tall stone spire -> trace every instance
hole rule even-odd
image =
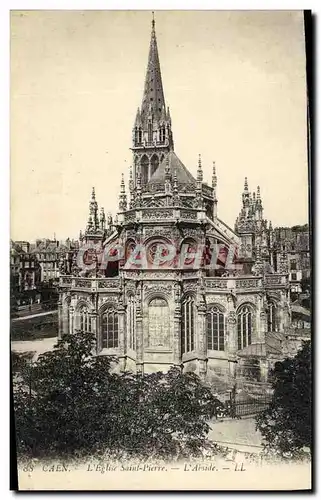
[[[161,73],[156,36],[154,15],[153,14],[151,36],[147,67],[143,97],[141,109],[141,119],[143,123],[152,115],[155,120],[160,119],[162,114],[165,114],[166,108]]]
[[[159,166],[167,154],[174,149],[170,111],[168,107],[166,108],[158,50],[155,27],[155,21],[153,16],[147,67],[141,108],[138,109],[135,120],[133,130],[133,143],[132,147],[133,155],[134,178],[136,187],[137,174],[139,167],[141,171],[141,183],[142,187],[148,182]]]

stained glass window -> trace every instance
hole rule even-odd
[[[136,349],[135,327],[136,320],[135,307],[135,300],[133,296],[128,297],[127,308],[127,340],[129,347],[130,348],[134,350]]]
[[[148,332],[148,347],[159,347],[170,348],[170,319],[169,308],[166,300],[162,298],[153,298],[149,304],[148,315]]]
[[[195,313],[195,309],[194,300],[192,297],[188,297],[183,301],[182,308],[182,312],[181,335],[181,348],[182,354],[193,351],[194,349],[194,335]]]
[[[268,306],[268,330],[269,332],[273,332],[277,331],[277,310],[276,305],[274,302],[270,302]]]
[[[224,315],[222,311],[217,307],[211,307],[207,314],[207,348],[210,350],[215,350],[224,351],[224,336],[225,328]]]
[[[118,348],[118,316],[117,312],[113,309],[107,309],[103,314],[101,318],[101,342],[102,348]]]
[[[251,344],[252,336],[252,312],[250,306],[243,306],[238,313],[238,348],[239,350]]]
[[[89,312],[87,306],[83,305],[79,310],[79,328],[81,332],[91,332],[91,320]]]

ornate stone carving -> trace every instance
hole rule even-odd
[[[161,227],[155,227],[151,228],[145,228],[144,231],[144,236],[145,238],[149,238],[154,236],[163,237],[170,239],[173,237],[173,233],[174,233],[173,229]]]
[[[152,220],[163,219],[172,218],[173,216],[173,210],[163,209],[165,210],[152,210],[154,211],[148,210],[144,211],[143,215],[143,219],[146,220]]]
[[[174,288],[175,303],[178,304],[180,304],[181,296],[181,287],[179,283],[175,283]]]
[[[72,278],[67,276],[63,276],[62,278],[61,276],[61,282],[62,286],[67,285],[71,285],[72,283]]]
[[[126,290],[127,294],[131,294],[136,292],[136,283],[134,282],[129,282],[127,281],[125,286],[126,288]]]
[[[103,289],[113,288],[111,289],[119,288],[120,286],[120,281],[119,279],[111,278],[109,279],[101,279],[97,280],[98,282],[98,288],[100,289],[105,288]]]
[[[140,271],[136,270],[126,270],[128,271],[123,271],[122,274],[125,279],[136,279],[140,277]]]
[[[227,288],[227,280],[217,278],[217,279],[210,278],[206,278],[205,280],[205,284],[206,288],[210,288],[225,289]]]
[[[100,296],[98,300],[98,308],[100,309],[105,305],[112,303],[113,304],[118,304],[118,298],[117,296],[109,295],[108,297],[104,296]]]
[[[192,281],[194,282],[183,282],[183,287],[184,291],[196,291],[198,287],[198,282],[196,281]]]
[[[206,297],[207,305],[208,308],[219,305],[225,311],[227,306],[227,302],[223,297],[215,295],[208,295],[207,293]]]
[[[124,218],[126,223],[133,222],[135,222],[136,218],[136,212],[131,212],[133,213],[128,212],[124,214],[126,215],[125,216]]]
[[[196,220],[197,218],[197,212],[192,211],[188,210],[181,210],[181,219],[188,220]]]
[[[151,197],[147,198],[144,199],[142,205],[144,207],[161,208],[165,206],[165,200],[162,198],[156,198],[153,194]]]
[[[236,287],[237,289],[244,288],[258,288],[260,285],[260,280],[254,279],[238,279],[240,280],[236,280]]]
[[[165,272],[159,271],[151,271],[143,274],[141,277],[146,280],[155,279],[177,279],[177,272],[173,271],[163,271]]]
[[[234,311],[230,311],[228,314],[228,318],[227,319],[228,323],[232,325],[236,324],[237,319],[236,314]]]
[[[127,239],[132,238],[134,238],[134,240],[137,236],[137,231],[133,229],[130,229],[126,231],[126,235]]]
[[[187,228],[182,230],[184,238],[189,238],[198,239],[202,234],[201,230],[193,228]]]
[[[265,278],[265,282],[267,286],[272,285],[280,285],[282,283],[281,280],[281,276],[275,276],[277,275],[269,276],[266,275]]]
[[[172,284],[166,283],[158,283],[154,284],[145,284],[143,288],[145,294],[156,293],[160,292],[165,294],[166,295],[171,294],[172,290]]]
[[[238,307],[239,307],[244,304],[247,303],[251,304],[254,309],[256,310],[255,297],[254,295],[249,295],[243,296],[245,295],[240,296],[239,294],[238,299]]]
[[[91,279],[79,279],[79,278],[75,280],[75,287],[78,288],[85,288],[90,289],[91,287]]]

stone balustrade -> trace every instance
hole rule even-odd
[[[61,288],[68,288],[77,290],[88,291],[106,291],[110,290],[114,291],[120,288],[120,281],[118,277],[114,278],[89,278],[66,276],[61,276],[59,284]]]
[[[259,276],[243,276],[231,277],[209,278],[205,278],[205,285],[206,289],[210,290],[215,289],[221,290],[234,289],[238,292],[245,290],[257,290],[267,288],[286,288],[288,285],[288,275],[274,274],[272,275],[265,275],[264,278]]]
[[[209,292],[214,289],[223,291],[234,290],[238,292],[245,290],[262,290],[265,288],[284,288],[288,286],[288,275],[265,275],[265,278],[256,276],[218,277],[214,278],[210,277],[204,279],[205,287]],[[60,287],[78,290],[97,291],[119,290],[120,286],[120,281],[119,277],[111,278],[88,278],[68,276],[60,276]],[[144,273],[133,271],[125,278],[156,279],[175,279],[175,270],[152,271]],[[197,278],[197,272],[194,276],[189,275],[188,278]]]

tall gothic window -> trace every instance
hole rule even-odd
[[[194,339],[195,331],[194,333],[195,325],[195,306],[193,297],[188,297],[183,301],[182,308],[182,312],[181,335],[181,348],[182,354],[193,351],[195,343]]]
[[[81,332],[91,332],[91,320],[88,308],[86,305],[82,305],[79,310],[79,328]]]
[[[131,297],[128,297],[127,308],[127,340],[129,348],[136,350],[136,342],[135,329],[136,317],[135,304],[135,300],[133,296],[129,296]]]
[[[154,155],[151,160],[151,177],[157,169],[159,164],[158,156]]]
[[[268,330],[269,332],[273,332],[277,331],[277,308],[275,303],[274,302],[270,302],[268,306]]]
[[[148,314],[148,324],[149,334],[148,347],[157,347],[170,348],[170,319],[169,308],[166,300],[162,298],[155,298],[150,301],[149,305]]]
[[[117,311],[112,308],[108,309],[102,314],[100,323],[101,325],[101,344],[102,348],[118,348],[118,316]]]
[[[241,307],[238,313],[238,348],[239,350],[244,348],[251,344],[252,334],[252,311],[250,307],[246,305]]]
[[[147,183],[148,181],[148,180],[149,160],[148,160],[147,156],[144,155],[141,161],[141,177],[142,183],[143,185]]]
[[[70,333],[70,299],[67,299],[65,302],[63,310],[63,327],[64,333]]]
[[[148,124],[148,143],[152,143],[153,139],[153,135],[152,124],[150,121]]]
[[[207,349],[212,350],[224,351],[224,337],[225,329],[224,314],[218,307],[214,306],[209,309],[207,313]]]

